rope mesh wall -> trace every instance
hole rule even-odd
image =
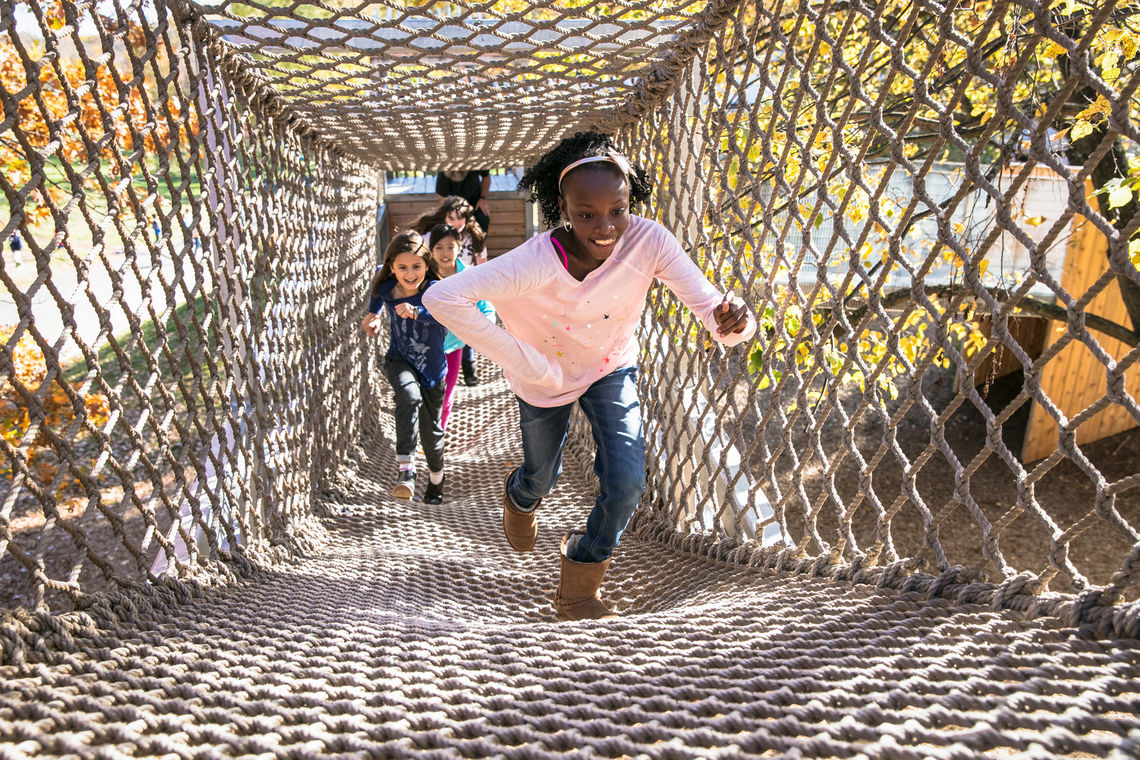
[[[696,323],[662,290],[646,333],[644,392],[651,421],[654,512],[640,514],[641,525],[666,541],[747,562],[848,577],[900,567],[990,586],[990,602],[1017,592],[1081,592],[1069,613],[1100,603],[1136,599],[1140,577],[1140,503],[1135,434],[1086,445],[1081,437],[1098,414],[1117,414],[1128,429],[1138,423],[1140,276],[1128,245],[1140,219],[1089,192],[1135,153],[1137,132],[1127,115],[1138,78],[1129,68],[1107,87],[1098,41],[1132,11],[1099,3],[1072,17],[1032,3],[896,4],[747,3],[678,81],[677,91],[646,118],[624,124],[623,141],[660,179],[656,212],[717,281],[744,294],[760,314],[762,331],[752,349],[723,356],[703,345]],[[1034,418],[1058,425],[1044,459],[1025,460],[1018,449]],[[1064,134],[1099,97],[1112,112],[1080,141]],[[1043,382],[1078,347],[1088,361],[1060,384]],[[1079,406],[1062,409],[1059,394],[1099,382],[1101,390]],[[1133,314],[1110,324],[1098,297],[1109,291]],[[1089,267],[1088,289],[1067,290],[1061,271]],[[1034,348],[1021,328],[1033,320],[1053,338]],[[1078,259],[1090,238],[1102,247],[1092,256]],[[1052,205],[1042,212],[1041,188]]]
[[[1085,185],[1107,187],[1138,144],[1129,112],[1137,78],[1128,60],[1110,87],[1102,42],[1130,16],[1121,5],[1047,9],[1033,3],[696,3],[674,7],[620,1],[587,13],[572,5],[294,5],[20,1],[0,18],[0,186],[22,248],[3,257],[0,428],[6,473],[0,505],[0,756],[831,757],[1134,756],[1140,747],[1137,576],[1140,551],[1136,433],[1087,444],[1078,429],[1110,411],[1137,422],[1135,325],[1104,317],[1099,297],[1116,289],[1127,310],[1140,281],[1128,243],[1140,221],[1104,194],[1090,201]],[[375,261],[377,169],[524,163],[566,132],[591,123],[612,131],[659,179],[652,213],[673,229],[714,280],[745,295],[762,318],[754,343],[722,355],[665,291],[653,291],[643,331],[643,395],[652,486],[604,586],[618,620],[552,623],[557,540],[582,521],[591,497],[588,433],[577,427],[570,470],[542,507],[537,551],[519,556],[504,546],[497,507],[503,475],[519,460],[516,410],[500,376],[459,394],[448,450],[447,500],[439,507],[390,499],[392,420],[373,342],[360,338],[361,294]],[[1084,347],[1106,389],[1077,409],[1063,408],[1047,378],[1073,345]],[[1044,459],[1021,456],[1033,412],[1060,424]],[[1090,239],[1106,244],[1079,290],[1067,263]],[[1048,318],[1053,337],[1035,349],[1021,328],[1028,316]],[[1043,212],[1026,199],[1043,182],[1059,201]],[[1085,121],[1090,136],[1067,145],[1056,132]]]
[[[181,604],[120,610],[113,623],[71,631],[67,640],[45,627],[26,668],[0,667],[0,749],[13,757],[255,756],[429,758],[730,758],[755,757],[949,759],[1010,754],[1037,757],[1133,757],[1138,746],[1140,682],[1134,641],[1083,641],[1043,620],[1020,621],[980,605],[741,566],[672,551],[657,540],[624,539],[606,581],[606,597],[623,616],[615,620],[555,623],[548,607],[557,581],[555,553],[563,531],[579,526],[593,484],[572,471],[543,505],[537,549],[518,556],[501,539],[501,514],[479,506],[497,499],[509,461],[519,462],[517,406],[501,380],[482,367],[489,382],[463,392],[454,414],[461,435],[448,446],[448,497],[441,506],[389,497],[395,458],[391,445],[376,446],[318,500],[329,535],[310,556],[198,594]]]
[[[362,434],[359,419],[377,408],[355,321],[374,250],[375,169],[526,161],[577,124],[617,130],[632,154],[660,175],[653,213],[669,224],[716,281],[744,293],[763,318],[756,344],[725,356],[705,347],[693,321],[663,292],[655,294],[644,337],[653,490],[636,526],[646,535],[742,561],[849,577],[900,577],[917,569],[1005,604],[1021,594],[1058,593],[1075,621],[1095,619],[1100,631],[1134,631],[1131,611],[1104,606],[1136,598],[1139,551],[1136,460],[1113,466],[1078,439],[1078,427],[1113,409],[1137,422],[1135,330],[1091,312],[1096,297],[1115,288],[1130,309],[1140,282],[1128,243],[1138,223],[1085,191],[1137,144],[1128,112],[1136,79],[1127,66],[1111,88],[1096,41],[1129,14],[1110,5],[1063,16],[1033,3],[876,5],[613,4],[603,19],[566,3],[533,8],[458,4],[412,10],[394,5],[271,7],[252,4],[24,3],[4,16],[4,189],[10,214],[2,232],[20,234],[25,251],[4,263],[3,287],[13,318],[0,361],[15,433],[7,436],[1,555],[11,607],[53,612],[90,604],[93,590],[162,587],[161,573],[207,579],[228,571],[214,560],[282,556],[322,532],[310,509],[311,494]],[[1099,399],[1066,412],[1049,396],[1042,379],[1070,343],[1084,345],[1107,384]],[[1056,256],[1073,250],[1078,227],[1106,242],[1102,270],[1081,293],[1065,289]],[[1009,433],[1034,408],[1060,425],[1052,454],[1023,463]],[[1109,106],[1093,118],[1079,169],[1065,164],[1080,142],[1062,143],[1056,131],[1077,122],[1076,99]],[[1032,355],[1013,328],[1023,314],[1043,315],[1060,334]],[[1061,194],[1060,210],[1047,217],[1025,209],[1027,187],[1043,180]],[[998,386],[996,365],[1011,358],[1021,368]],[[1041,75],[1043,50],[1064,63]],[[1086,490],[1056,488],[1076,478]],[[1105,336],[1126,342],[1113,354]]]
[[[369,2],[295,6],[289,10],[272,3],[222,1],[193,3],[194,9],[218,35],[227,53],[241,57],[243,74],[252,81],[272,85],[302,126],[336,137],[339,146],[382,169],[432,169],[444,167],[520,165],[538,156],[570,126],[588,123],[613,110],[636,107],[645,94],[641,79],[666,80],[735,3],[688,0],[667,4],[644,1],[603,3],[586,15],[580,2],[552,2],[533,7],[524,3],[431,3]]]
[[[304,533],[314,484],[359,434],[355,408],[368,394],[350,319],[359,310],[358,285],[371,269],[375,229],[375,173],[321,141],[299,137],[273,105],[231,74],[219,49],[188,21],[176,22],[163,8],[67,3],[54,10],[23,3],[20,30],[5,13],[4,148],[23,162],[1,177],[10,212],[2,233],[23,240],[22,259],[4,259],[3,290],[12,319],[0,357],[6,404],[4,448],[7,475],[0,513],[4,606],[57,610],[86,605],[89,591],[137,586],[169,568],[175,577],[209,577],[221,569],[216,560],[241,545],[252,554],[296,543]]]
[[[1023,621],[985,606],[904,593],[725,563],[671,550],[657,540],[624,539],[606,581],[606,597],[623,616],[607,621],[555,622],[548,606],[557,581],[555,552],[564,531],[580,525],[593,483],[570,471],[543,505],[536,551],[518,556],[501,540],[501,515],[481,506],[501,496],[502,477],[519,458],[517,407],[503,380],[483,366],[484,385],[463,389],[448,457],[448,496],[442,506],[395,500],[389,494],[395,458],[391,445],[374,445],[316,501],[329,535],[310,554],[171,605],[120,606],[101,623],[63,632],[44,626],[27,652],[28,667],[0,666],[0,750],[12,757],[200,756],[621,758],[776,757],[960,758],[1012,754],[1041,757],[1129,757],[1135,754],[1140,720],[1133,707],[1140,696],[1135,641],[1084,641],[1042,619]]]

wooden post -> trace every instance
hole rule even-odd
[[[1105,395],[1107,387],[1106,368],[1082,342],[1072,341],[1042,369],[1040,382],[1042,390],[1062,412],[1066,419],[1071,419]],[[1067,292],[1078,298],[1108,269],[1107,239],[1094,225],[1082,216],[1075,215],[1061,283]],[[1022,462],[1036,461],[1053,453],[1058,445],[1058,426],[1052,416],[1038,404],[1033,404],[1022,447]],[[1076,432],[1077,443],[1087,443],[1137,427],[1137,420],[1123,407],[1111,405],[1083,424]],[[1118,283],[1114,279],[1089,305],[1086,311],[1124,325],[1131,325],[1121,296]],[[1091,330],[1092,335],[1106,353],[1119,361],[1131,348],[1125,344]],[[1140,398],[1140,369],[1135,365],[1126,372],[1125,388],[1133,398]],[[1050,320],[1045,343],[1045,351],[1067,332],[1067,324]],[[1086,191],[1090,205],[1098,207],[1089,182]]]
[[[385,250],[390,239],[390,231],[386,226],[387,209],[386,186],[386,180],[385,171],[377,171],[376,190],[376,212],[377,216],[376,237],[376,261],[378,265],[382,264]]]
[[[499,255],[519,245],[527,239],[526,213],[528,205],[522,194],[514,191],[492,192],[488,200],[492,222],[486,245],[490,256]],[[406,227],[422,214],[434,210],[440,202],[434,194],[416,193],[410,194],[388,195],[386,205],[390,222],[393,230]]]

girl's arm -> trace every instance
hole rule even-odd
[[[381,318],[379,314],[373,313],[369,313],[364,316],[361,322],[361,327],[368,336],[376,335],[379,331],[381,326]]]
[[[440,322],[433,316],[424,305],[416,305],[407,301],[402,301],[391,306],[392,310],[397,317],[416,320],[417,322],[429,325],[441,326]],[[374,304],[378,312],[386,301],[375,298],[370,304],[370,309]],[[427,283],[429,287],[438,280]],[[427,293],[427,287],[423,292]]]
[[[496,313],[492,304],[485,300],[479,300],[476,305],[480,312],[489,320],[494,321]]]
[[[369,336],[375,335],[380,331],[381,325],[381,317],[379,313],[383,308],[384,302],[382,297],[374,294],[370,294],[368,312],[362,319],[361,326],[365,333]]]
[[[662,227],[660,231],[662,238],[655,276],[660,280],[681,300],[709,331],[713,339],[729,347],[737,345],[749,339],[754,335],[757,325],[753,312],[745,307],[745,321],[743,330],[722,335],[717,318],[718,309],[723,315],[734,307],[739,310],[739,303],[730,301],[728,309],[722,308],[727,296],[718,291],[708,280],[700,269],[688,256],[674,236]]]
[[[463,341],[523,381],[532,384],[557,387],[562,383],[561,367],[532,346],[521,341],[482,315],[477,305],[480,300],[508,302],[511,298],[539,287],[543,276],[535,271],[542,269],[532,257],[520,251],[516,254],[504,255],[477,267],[470,267],[433,285],[424,294],[424,303],[437,319]]]
[[[442,323],[437,320],[425,306],[412,307],[416,312],[413,318],[422,323],[434,325],[442,325]],[[428,291],[425,290],[425,296]]]

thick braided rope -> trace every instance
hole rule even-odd
[[[340,482],[379,404],[356,323],[374,255],[378,169],[525,163],[583,124],[619,130],[625,148],[659,176],[652,214],[666,222],[716,284],[743,292],[764,320],[759,339],[727,355],[704,348],[702,328],[662,290],[654,291],[642,337],[651,485],[641,525],[661,542],[811,575],[855,579],[1059,617],[1101,635],[1134,635],[1140,559],[1135,433],[1104,443],[1081,440],[1107,416],[1137,423],[1135,323],[1098,314],[1108,296],[1140,288],[1129,245],[1140,221],[1120,222],[1084,187],[1140,138],[1128,111],[1140,74],[1128,69],[1111,87],[1093,49],[1118,20],[1117,3],[1096,4],[1076,25],[1037,2],[1006,0],[987,5],[965,29],[961,6],[925,1],[885,14],[883,3],[615,3],[607,15],[549,2],[512,10],[459,2],[445,15],[399,5],[309,6],[303,13],[245,3],[176,2],[139,15],[127,4],[64,3],[60,19],[39,4],[21,4],[44,39],[42,52],[5,9],[4,144],[27,166],[1,178],[10,214],[2,232],[24,237],[26,261],[6,258],[0,280],[13,330],[0,350],[5,406],[26,410],[26,426],[0,444],[9,476],[0,503],[0,561],[15,629],[64,631],[50,613],[178,598],[320,550],[326,528],[314,519],[314,495]],[[1069,169],[1049,133],[1071,126],[1076,94],[1108,102],[1105,125],[1079,168]],[[1076,348],[1104,390],[1073,408],[1045,376]],[[1054,45],[1069,60],[1042,110],[1016,97],[1017,87]],[[1068,286],[1056,259],[1089,234],[1104,244],[1090,282]],[[1015,439],[1028,413],[1057,429],[1045,458],[1023,462]],[[1057,332],[1038,352],[1025,345],[1014,324],[1030,315],[1044,317]],[[1043,185],[1061,196],[1060,207],[1036,226],[1026,198]],[[43,374],[30,381],[20,373],[27,343],[42,357]],[[991,398],[1001,356],[1019,368]],[[962,111],[967,100],[989,104],[985,121]],[[107,415],[86,411],[99,398]]]
[[[541,508],[539,541],[533,552],[519,556],[502,539],[499,507],[502,477],[517,457],[517,406],[501,380],[461,390],[448,451],[447,499],[438,507],[387,496],[395,466],[389,416],[370,423],[371,443],[319,501],[328,538],[313,556],[215,588],[199,588],[192,598],[91,613],[89,626],[64,633],[42,630],[23,667],[0,668],[0,751],[11,757],[153,755],[461,757],[738,757],[768,754],[804,757],[953,758],[1000,752],[1128,757],[1140,726],[1134,710],[1140,672],[1133,641],[1090,641],[1046,620],[1026,621],[1009,612],[915,588],[901,591],[717,561],[630,535],[616,553],[603,593],[623,617],[599,622],[555,623],[549,605],[557,580],[557,545],[563,531],[582,525],[593,499],[591,482],[571,469]]]
[[[1088,15],[1082,36],[1066,36],[1035,3],[997,3],[980,14],[971,38],[954,25],[959,11],[931,3],[912,5],[886,22],[876,4],[747,7],[687,70],[672,97],[622,133],[629,150],[655,170],[661,191],[654,209],[717,281],[752,296],[766,328],[754,345],[725,356],[701,350],[700,331],[664,292],[647,330],[644,385],[655,453],[651,458],[655,535],[674,544],[841,576],[924,566],[954,586],[961,566],[977,567],[988,582],[972,592],[1003,604],[1012,589],[1034,595],[1053,589],[1077,593],[1021,600],[1105,631],[1134,633],[1135,605],[1105,606],[1136,599],[1138,530],[1134,461],[1109,461],[1133,440],[1078,447],[1075,430],[1108,411],[1136,423],[1136,339],[1128,324],[1094,324],[1086,311],[1103,293],[1140,284],[1136,268],[1118,257],[1137,220],[1117,231],[1086,199],[1085,181],[1118,140],[1133,145],[1135,125],[1122,120],[1100,139],[1083,168],[1070,169],[1043,138],[1045,126],[1008,97],[1007,81],[1017,81],[1043,46],[1058,44],[1073,60],[1060,99],[1085,86],[1118,104],[1140,81],[1129,75],[1117,91],[1106,89],[1084,55],[1114,11],[1103,4]],[[1059,397],[1084,380],[1043,388],[1041,370],[1074,342],[1088,349],[1092,375],[1105,377],[1106,390],[1082,408],[1061,410]],[[1090,227],[1108,236],[1106,258],[1075,265],[1108,268],[1078,294],[1065,290],[1054,258]],[[1039,410],[1059,424],[1057,451],[1038,463],[1023,462],[1007,430],[1016,428],[1016,415]],[[1031,356],[1011,329],[1015,307],[1056,320],[1058,338]],[[966,137],[950,127],[969,88],[994,91],[996,114]],[[1006,139],[1000,129],[1026,130],[1028,152],[1009,168],[979,160],[981,148]],[[1024,370],[1024,379],[994,403],[982,376],[1004,351]],[[1023,209],[1029,189],[1047,184],[1062,204],[1038,231]],[[979,264],[1006,267],[998,253],[1013,245],[1029,251],[1026,267],[1012,266],[1014,286],[994,287]],[[976,352],[963,350],[963,312],[992,314],[992,331]],[[915,123],[936,118],[942,128],[916,157],[904,150]],[[1088,481],[1079,498],[1066,501],[1050,490],[1075,470]],[[938,50],[965,50],[958,77],[940,76]],[[966,156],[948,183],[936,157],[945,147]],[[928,28],[928,54],[910,59],[903,54],[918,28]],[[990,39],[1013,22],[1021,33],[1002,50]],[[1114,559],[1097,569],[1089,561],[1109,546]],[[996,71],[995,50],[1011,55],[1009,67]],[[966,264],[948,276],[943,254]],[[969,443],[952,428],[968,426],[975,437]],[[978,222],[978,210],[990,206],[991,222]],[[1059,118],[1058,103],[1051,102],[1044,118]],[[926,347],[910,351],[921,328]],[[1109,333],[1129,343],[1105,344]]]
[[[38,119],[62,132],[68,129],[44,94],[56,92],[97,109],[132,138],[126,143],[84,121],[74,133],[80,148],[138,170],[139,176],[114,188],[104,172],[63,164],[77,193],[69,199],[43,195],[58,235],[48,240],[28,219],[14,216],[5,229],[22,235],[38,276],[29,281],[6,261],[3,280],[21,321],[0,354],[0,371],[10,399],[28,409],[27,432],[2,444],[11,476],[0,512],[5,532],[0,550],[6,606],[46,612],[93,605],[92,591],[146,591],[146,584],[208,583],[249,567],[248,556],[267,564],[303,549],[315,536],[310,504],[313,487],[361,435],[353,406],[369,402],[352,325],[344,316],[358,310],[357,284],[370,271],[374,242],[374,175],[323,141],[299,136],[259,94],[226,74],[226,57],[191,20],[160,16],[149,45],[129,48],[135,79],[116,69],[103,89],[87,90],[58,55],[37,60],[5,15],[7,39],[30,76],[26,88],[7,100],[39,105]],[[55,46],[72,43],[83,70],[96,71],[101,63],[74,25],[59,31]],[[28,381],[17,364],[19,340],[42,353],[45,376]],[[33,176],[15,192],[11,207],[31,206],[41,189]],[[117,102],[146,107],[157,121],[124,119]],[[129,26],[111,31],[102,19],[103,45],[122,44]],[[84,405],[95,397],[106,405],[106,419],[91,418]],[[28,124],[7,124],[22,141],[40,139]],[[49,171],[44,158],[28,147],[32,171]],[[147,190],[162,185],[169,200]],[[157,149],[156,168],[143,159]]]

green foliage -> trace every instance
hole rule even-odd
[[[761,336],[748,361],[762,388],[774,385],[794,368],[809,385],[814,377],[865,388],[869,377],[888,395],[897,396],[896,380],[924,360],[946,367],[951,363],[939,345],[950,339],[970,358],[987,346],[976,316],[976,281],[987,287],[1017,287],[1025,272],[987,272],[987,250],[969,247],[969,233],[958,225],[952,230],[966,252],[954,252],[941,238],[916,241],[910,233],[918,217],[931,211],[909,198],[872,197],[867,188],[877,188],[887,170],[899,172],[896,149],[920,166],[953,158],[974,162],[1000,176],[1026,147],[1025,121],[1054,113],[1049,140],[1100,134],[1120,96],[1069,87],[1069,46],[1039,34],[1040,26],[1025,7],[983,0],[953,5],[948,18],[904,0],[888,0],[876,7],[875,18],[853,11],[838,13],[817,2],[754,27],[734,26],[710,55],[712,102],[729,102],[740,96],[740,84],[758,76],[753,58],[744,58],[731,70],[719,65],[735,49],[733,36],[757,35],[759,50],[772,50],[771,85],[758,89],[758,101],[726,114],[727,121],[715,137],[725,169],[720,206],[706,218],[705,231],[734,266],[713,266],[711,252],[704,268],[723,282],[753,271],[769,295],[760,315]],[[870,319],[857,335],[840,336],[847,322],[855,328],[871,295],[859,278],[842,293],[836,280],[810,293],[787,283],[798,252],[782,249],[789,230],[805,238],[828,219],[861,243],[856,251],[840,240],[829,261],[857,265],[883,283],[897,272],[906,281],[929,260],[950,268],[950,283],[962,283],[957,297],[921,305],[908,298],[894,300],[889,325]],[[1122,87],[1136,76],[1140,36],[1121,12],[1089,32],[1103,6],[1091,0],[1057,0],[1047,21],[1079,46],[1086,36],[1095,73],[1112,88]],[[1108,209],[1120,209],[1140,196],[1140,157],[1098,189]],[[1046,221],[1014,207],[1014,220],[1027,229]],[[943,125],[948,120],[966,148],[953,143]],[[824,327],[837,309],[847,310],[849,318]],[[1130,247],[1132,263],[1140,268],[1140,240]],[[725,214],[740,218],[725,235]],[[1135,115],[1136,98],[1130,95],[1126,107]],[[847,157],[860,156],[858,167]]]
[[[197,296],[191,305],[184,302],[173,309],[161,325],[150,318],[142,322],[132,350],[123,352],[130,360],[125,366],[116,353],[111,341],[105,342],[98,350],[98,369],[104,383],[112,389],[120,385],[124,374],[128,372],[142,385],[151,373],[144,350],[153,356],[159,373],[158,381],[168,387],[175,387],[180,381],[189,384],[193,379],[193,368],[199,367],[204,380],[208,382],[213,376],[208,362],[201,362],[201,356],[214,354],[218,349],[215,315],[203,296]],[[68,381],[78,382],[87,375],[89,369],[86,362],[80,358],[65,370]],[[116,337],[114,342],[121,350],[131,342],[132,334],[127,332]],[[178,351],[176,347],[181,341],[179,327],[187,335],[185,350]],[[205,337],[199,336],[199,328]]]

